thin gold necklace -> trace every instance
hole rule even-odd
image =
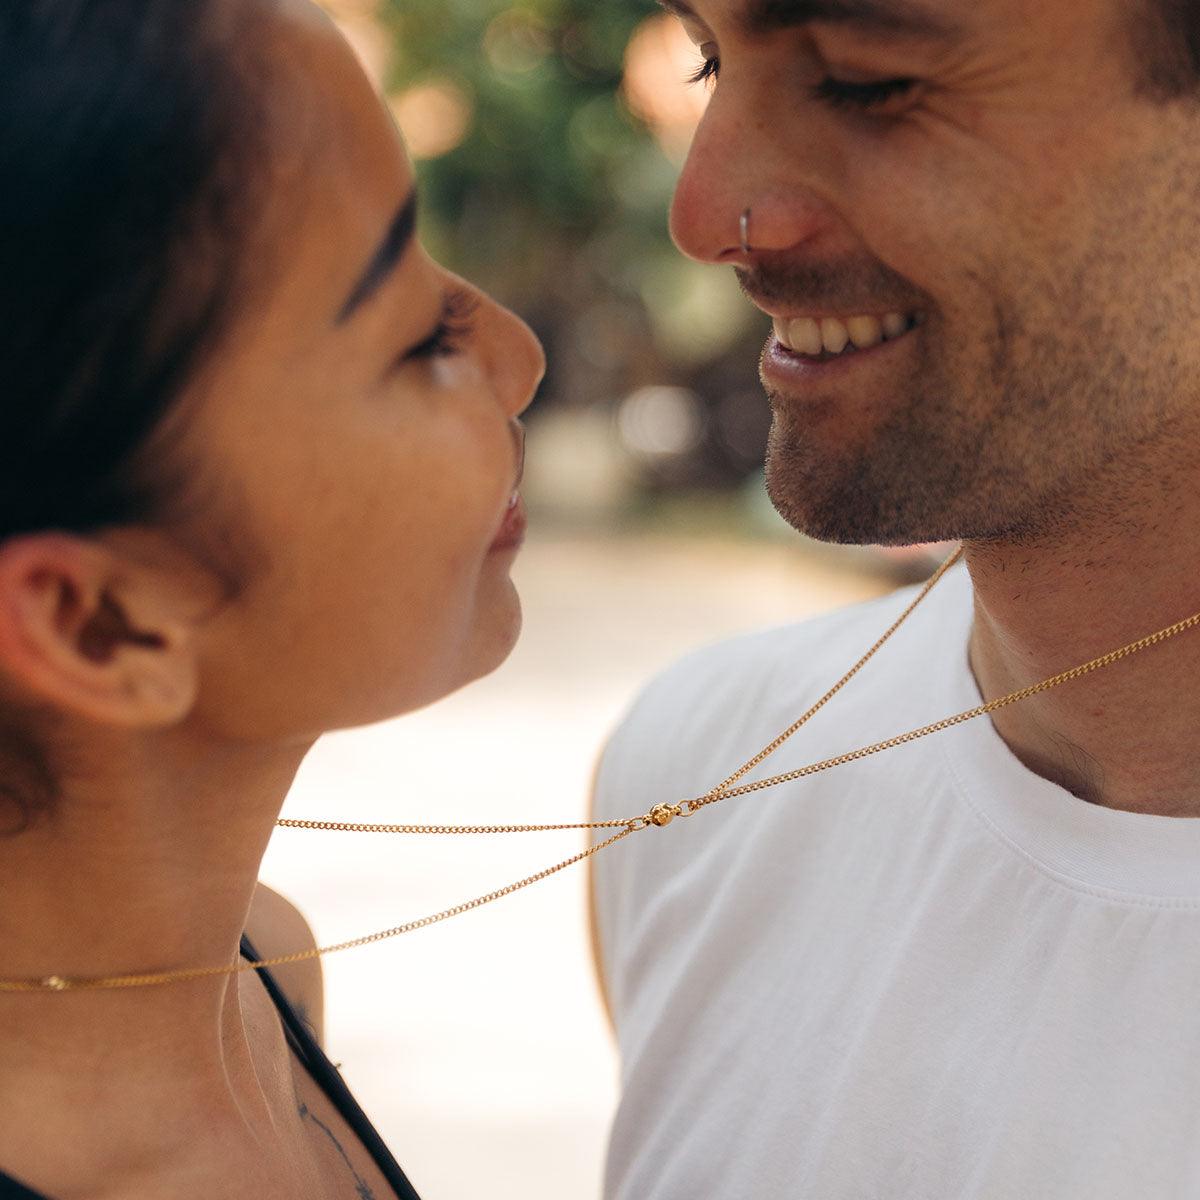
[[[30,993],[130,989],[237,974],[262,967],[270,968],[288,965],[394,938],[441,922],[499,900],[591,858],[633,834],[649,829],[669,826],[676,818],[687,818],[718,802],[772,788],[865,758],[981,717],[1116,663],[1200,625],[1200,613],[1114,651],[1036,684],[940,721],[835,757],[755,782],[733,786],[787,742],[857,674],[908,619],[952,566],[963,557],[961,548],[944,563],[895,622],[846,675],[792,725],[725,780],[699,798],[659,804],[642,816],[598,822],[528,825],[453,826],[369,824],[279,819],[278,827],[307,830],[434,836],[516,834],[561,831],[619,831],[584,851],[520,881],[424,918],[345,942],[249,963],[240,959],[232,964],[135,975],[74,979],[56,975],[34,980],[0,981],[0,993]]]

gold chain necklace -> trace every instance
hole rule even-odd
[[[236,974],[254,969],[284,966],[394,938],[441,922],[476,909],[536,884],[596,855],[628,837],[649,828],[662,828],[718,802],[785,784],[865,758],[981,717],[1116,663],[1200,625],[1200,613],[1114,651],[1033,685],[940,721],[841,755],[752,783],[733,786],[787,742],[857,674],[908,619],[952,566],[963,557],[961,548],[943,564],[912,603],[851,670],[794,723],[748,762],[702,797],[673,804],[661,803],[642,816],[598,822],[528,825],[459,826],[368,824],[279,819],[278,827],[305,830],[412,835],[494,835],[562,831],[619,831],[564,861],[510,885],[429,916],[345,942],[250,963],[240,959],[233,964],[136,975],[75,979],[54,975],[36,980],[0,981],[0,993],[35,993],[139,988]]]

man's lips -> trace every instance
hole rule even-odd
[[[773,336],[768,343],[761,361],[762,378],[768,389],[775,394],[799,399],[813,394],[812,389],[818,385],[831,385],[840,380],[855,380],[858,387],[868,389],[859,396],[863,400],[876,383],[881,384],[889,378],[898,361],[895,356],[909,353],[908,344],[922,334],[919,325],[912,324],[895,338],[885,338],[862,350],[850,342],[838,354],[823,349],[817,354],[807,354],[790,348]]]
[[[910,315],[932,308],[931,299],[903,276],[879,263],[866,263],[849,260],[792,262],[781,259],[746,269],[734,268],[742,292],[753,305],[774,320],[785,322],[798,319],[835,319],[845,321],[858,316],[873,316],[881,321],[889,312]]]

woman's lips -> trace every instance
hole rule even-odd
[[[519,419],[513,418],[510,422],[510,430],[513,436],[516,462],[516,469],[513,490],[500,530],[488,553],[495,553],[516,549],[524,543],[528,525],[527,514],[519,490],[523,480],[526,460],[526,429]]]
[[[489,552],[495,554],[520,548],[525,541],[528,525],[528,519],[524,504],[519,494],[514,492],[499,532]]]

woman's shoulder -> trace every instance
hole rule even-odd
[[[261,959],[268,959],[317,948],[314,935],[305,917],[290,900],[260,882],[256,888],[245,930],[247,937]],[[271,968],[271,974],[289,1001],[321,1044],[324,1037],[324,995],[323,974],[320,959],[314,958],[298,963]]]

